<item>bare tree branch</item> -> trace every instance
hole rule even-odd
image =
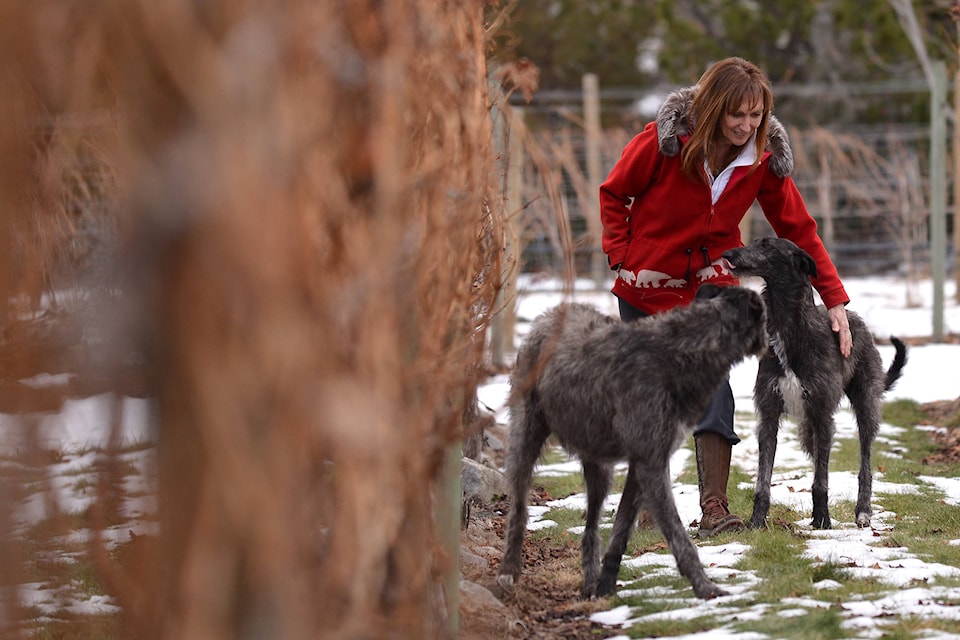
[[[933,87],[933,74],[931,62],[917,18],[911,0],[887,0],[897,15],[900,23],[917,56],[929,85]]]

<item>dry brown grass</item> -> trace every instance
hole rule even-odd
[[[453,564],[442,551],[437,519],[443,456],[461,438],[461,421],[482,362],[483,334],[498,286],[503,207],[495,190],[481,3],[414,0],[395,2],[291,0],[281,3],[174,1],[105,3],[78,8],[64,2],[3,9],[6,111],[0,149],[14,170],[1,177],[3,256],[19,255],[20,271],[3,270],[0,301],[24,289],[36,307],[58,253],[83,217],[62,214],[66,185],[97,185],[124,246],[118,261],[125,313],[112,341],[146,356],[149,391],[158,400],[160,536],[150,552],[123,564],[97,544],[92,551],[104,582],[121,604],[130,638],[223,638],[254,634],[274,638],[443,637],[448,633],[443,583]],[[58,122],[106,108],[110,134],[96,137],[98,180],[70,180],[78,147],[37,147],[34,134],[40,121]],[[106,488],[93,518],[106,518]]]

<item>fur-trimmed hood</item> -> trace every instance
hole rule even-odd
[[[690,135],[689,116],[698,87],[695,85],[672,92],[661,105],[656,118],[660,151],[667,156],[674,156],[679,152],[680,146],[679,137]],[[787,133],[782,124],[771,113],[769,121],[766,150],[771,153],[770,168],[776,175],[782,178],[791,174],[794,166],[794,160]]]

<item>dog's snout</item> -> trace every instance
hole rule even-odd
[[[725,251],[721,254],[721,258],[725,267],[729,270],[732,271],[742,266],[742,262],[741,258],[742,248],[733,248]]]

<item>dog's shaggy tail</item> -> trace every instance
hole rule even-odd
[[[907,360],[906,347],[902,341],[895,337],[891,336],[890,340],[895,348],[895,356],[886,374],[885,385],[884,391],[888,391],[893,387],[897,380],[901,377],[903,369]]]

